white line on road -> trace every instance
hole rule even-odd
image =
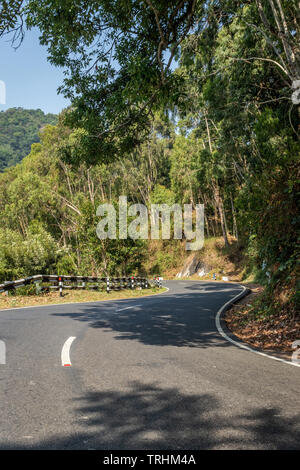
[[[62,350],[61,354],[61,358],[62,366],[71,366],[70,355],[70,349],[72,342],[77,338],[75,337],[69,337],[64,344]]]
[[[237,296],[230,300],[221,307],[217,313],[215,321],[216,322],[216,326],[220,335],[228,341],[242,349],[252,352],[253,352],[261,356],[265,357],[281,362],[298,367],[300,367],[300,364],[280,358],[275,356],[258,351],[254,349],[253,349],[245,344],[238,342],[229,337],[224,331],[221,325],[221,323],[220,318],[222,314],[230,304],[234,302],[240,295],[239,293]],[[247,287],[241,286],[244,290],[245,292],[246,288]]]
[[[125,310],[130,309],[137,307],[141,307],[141,305],[134,305],[136,306],[131,306],[116,310],[117,312]]]
[[[1,365],[5,365],[6,363],[6,346],[4,341],[0,340],[0,363]]]

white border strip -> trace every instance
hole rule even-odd
[[[72,342],[77,338],[75,337],[69,337],[64,344],[62,350],[61,354],[61,358],[62,366],[71,366],[70,353],[70,349]]]
[[[251,348],[251,347],[244,344],[236,341],[229,337],[224,331],[221,326],[220,318],[222,314],[226,309],[226,308],[242,295],[241,292],[222,306],[217,313],[215,320],[217,329],[219,333],[223,338],[242,349],[255,353],[261,356],[265,357],[297,367],[300,367],[300,364],[270,355],[256,350]],[[245,286],[240,285],[243,289],[242,294],[247,289]]]

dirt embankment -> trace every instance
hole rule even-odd
[[[242,299],[226,312],[225,318],[227,326],[235,335],[243,341],[253,346],[266,352],[275,353],[290,358],[293,351],[292,345],[295,341],[300,340],[300,317],[291,317],[287,311],[268,316],[260,315],[254,307],[259,295],[263,292],[263,287],[256,284],[244,284],[252,290],[252,293]]]

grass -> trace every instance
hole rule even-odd
[[[147,289],[143,289],[112,291],[108,294],[106,292],[81,290],[65,290],[62,297],[59,296],[59,292],[53,292],[36,295],[8,295],[2,294],[0,297],[0,310],[20,307],[41,306],[54,304],[75,303],[89,302],[113,300],[118,300],[130,298],[137,298],[151,295],[165,292],[168,289],[164,288],[151,287]]]

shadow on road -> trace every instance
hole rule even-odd
[[[171,450],[194,449],[300,449],[299,415],[288,419],[280,415],[280,410],[273,408],[263,408],[251,409],[243,414],[237,414],[234,410],[221,412],[218,400],[210,394],[187,395],[174,388],[161,388],[154,384],[143,384],[139,382],[129,383],[128,390],[119,391],[109,390],[102,392],[91,392],[84,396],[75,399],[76,411],[74,421],[77,431],[67,436],[59,434],[59,422],[57,434],[50,439],[31,443],[18,442],[0,443],[0,449],[145,449],[167,449]]]
[[[150,298],[136,299],[135,303],[140,307],[134,307],[134,302],[128,300],[124,303],[124,307],[130,304],[133,308],[121,311],[116,311],[122,307],[121,303],[106,302],[98,303],[77,307],[75,312],[52,313],[56,316],[67,316],[73,319],[87,323],[89,327],[112,331],[117,333],[115,338],[119,340],[136,340],[148,345],[157,345],[162,346],[166,345],[204,348],[211,345],[225,347],[231,345],[221,337],[216,330],[215,321],[215,314],[221,306],[242,290],[237,286],[223,284],[187,283],[182,282],[181,291]]]

